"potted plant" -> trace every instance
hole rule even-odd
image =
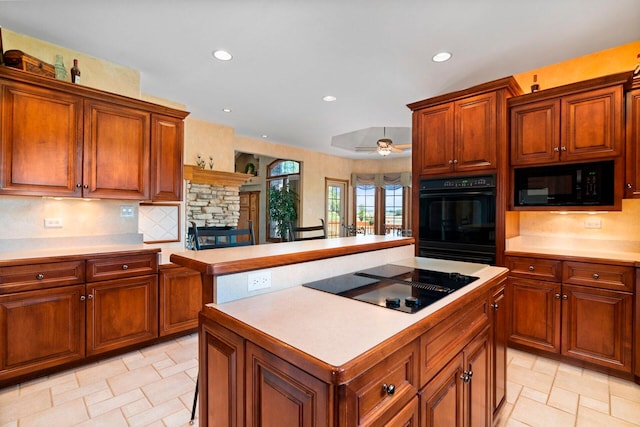
[[[298,197],[297,193],[286,184],[280,187],[269,187],[269,212],[271,221],[275,223],[277,232],[282,242],[287,240],[290,224],[297,219],[297,207]]]

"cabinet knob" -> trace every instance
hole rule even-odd
[[[490,307],[495,310],[498,310],[499,309],[499,305],[496,303],[492,303]]]
[[[600,276],[599,275],[598,273],[594,273],[592,277],[594,278],[592,279],[598,280]]]
[[[567,151],[567,148],[564,146],[562,146],[561,149],[561,151]]]
[[[76,188],[80,188],[83,186],[79,183],[77,183],[76,186]]]
[[[555,299],[560,299],[561,295],[560,297],[560,294],[557,293],[554,295]]]
[[[91,294],[89,294],[87,298],[90,300],[94,299],[93,298],[93,295]]]
[[[553,150],[555,152],[559,152],[559,148],[558,147],[554,147]]]
[[[458,162],[457,158],[456,160],[455,158],[453,161],[454,164],[457,164]]]
[[[43,273],[39,273],[36,275],[36,279],[39,280],[43,280],[45,276],[44,275]]]
[[[463,371],[463,373],[460,377],[461,380],[466,383],[469,383],[471,380],[473,373],[472,371]]]
[[[563,294],[562,297],[563,300],[567,300],[568,298],[569,297],[565,294]]]
[[[86,300],[86,296],[82,295],[81,297],[80,295],[80,301],[84,301]]]
[[[627,189],[632,189],[633,187],[631,183],[627,183],[626,186]]]
[[[389,395],[393,395],[395,392],[395,385],[391,384],[387,385],[386,382],[384,385],[383,383],[382,389],[385,393]]]
[[[122,270],[127,270],[129,268],[127,264],[123,264],[122,266]]]
[[[453,163],[453,160],[449,160],[448,163],[450,165],[454,164]]]
[[[529,271],[533,272],[535,269],[533,265],[530,265],[528,269]]]
[[[84,184],[83,187],[84,189],[88,189],[89,188],[88,184]]]

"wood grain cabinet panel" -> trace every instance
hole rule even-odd
[[[508,336],[507,321],[508,307],[505,293],[506,281],[503,281],[492,293],[490,305],[492,312],[491,320],[492,326],[492,348],[493,354],[491,398],[492,408],[492,412],[496,417],[506,397],[507,347]]]
[[[0,384],[6,380],[35,371],[82,359],[85,355],[85,304],[83,300],[85,296],[85,285],[72,285],[50,289],[15,293],[0,296]]]
[[[82,171],[82,120],[83,102],[81,97],[0,79],[0,94],[3,106],[0,119],[0,194],[11,195],[30,195],[37,196],[46,195],[64,197],[81,197]]]
[[[152,114],[151,119],[151,198],[155,201],[181,201],[183,188],[183,149],[184,145],[183,138],[183,120],[175,117]]]
[[[626,171],[625,198],[635,198],[640,197],[640,79],[635,79],[632,87],[633,89],[626,94],[626,151],[625,155],[626,161]]]
[[[536,102],[511,108],[510,112],[511,118],[511,139],[512,143],[511,160],[511,165],[521,165],[557,162],[560,158],[560,101],[556,99]]]
[[[0,267],[0,295],[31,290],[39,290],[67,285],[84,283],[85,279],[85,261],[67,261],[69,262],[46,263],[32,264]]]
[[[157,275],[149,275],[87,284],[87,356],[102,353],[153,339],[158,336],[158,330]]]
[[[201,275],[197,271],[182,267],[161,270],[159,276],[159,336],[164,336],[197,328],[198,324],[198,314],[202,306],[202,292]]]
[[[150,156],[150,113],[132,108],[94,100],[86,100],[84,108],[84,196],[89,197],[99,197],[145,200],[150,198],[149,166]]]

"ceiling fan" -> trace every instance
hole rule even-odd
[[[393,145],[393,141],[389,138],[386,137],[386,126],[383,129],[383,137],[377,140],[375,147],[356,147],[356,151],[369,151],[373,153],[376,152],[382,156],[387,156],[392,153],[403,153],[405,149],[410,149],[412,144],[407,144]]]

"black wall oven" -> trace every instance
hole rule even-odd
[[[496,180],[495,175],[475,176],[427,179],[420,180],[419,197],[419,224],[418,235],[419,255],[425,257],[491,264],[495,264],[496,258],[495,231],[496,203]]]

